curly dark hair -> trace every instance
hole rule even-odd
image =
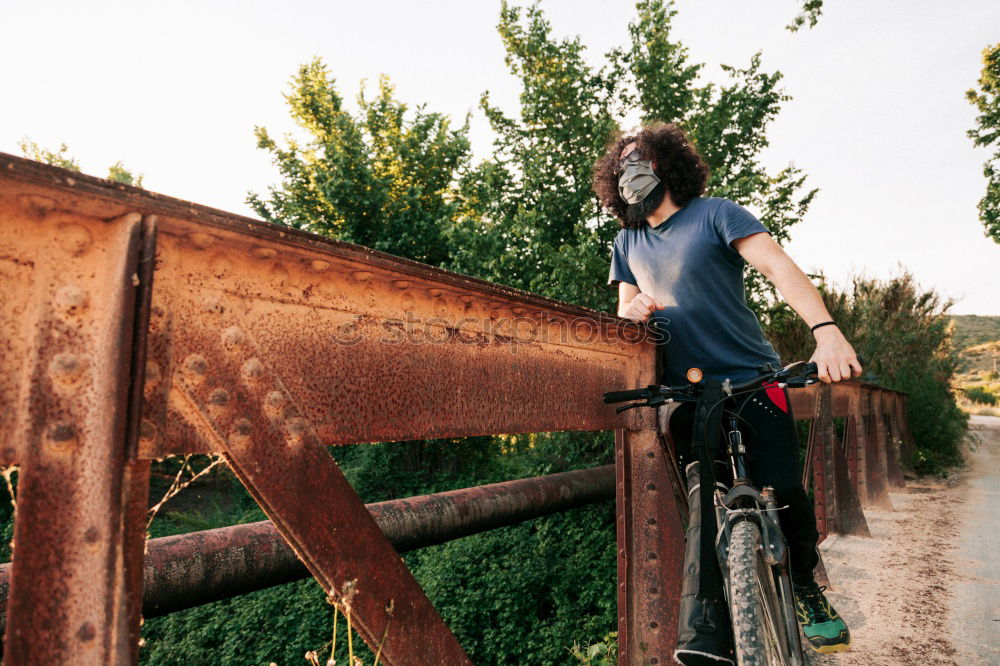
[[[635,141],[642,156],[655,162],[655,171],[675,205],[682,207],[694,198],[704,194],[709,173],[709,167],[681,129],[673,123],[657,123],[644,128],[636,134],[620,134],[610,143],[606,152],[594,165],[593,188],[603,206],[617,217],[623,228],[638,226],[625,215],[629,205],[621,198],[618,188],[620,153],[626,145]]]

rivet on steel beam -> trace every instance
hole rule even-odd
[[[88,305],[89,301],[88,295],[83,289],[75,285],[69,284],[61,286],[56,292],[54,300],[57,307],[63,312],[67,314],[72,314],[83,309]]]
[[[233,427],[229,434],[228,439],[230,443],[239,444],[246,442],[252,431],[252,424],[250,420],[245,418],[240,418],[235,422]]]
[[[266,413],[272,418],[278,418],[283,414],[283,410],[288,401],[283,392],[275,390],[268,393],[264,400],[264,408]]]
[[[51,427],[48,431],[47,435],[49,440],[56,448],[63,449],[71,447],[77,441],[77,429],[73,424],[65,423],[60,423]]]
[[[202,232],[194,232],[187,235],[192,244],[201,249],[207,249],[216,243],[217,238],[209,234]]]
[[[255,381],[260,379],[264,373],[264,367],[260,360],[256,358],[251,358],[244,363],[242,367],[242,376],[249,381]]]
[[[330,262],[323,260],[314,259],[309,262],[309,267],[313,270],[318,272],[326,270],[330,266]]]
[[[191,380],[201,381],[207,371],[208,365],[206,360],[201,354],[190,354],[183,360],[183,368]]]
[[[394,286],[400,289],[406,289],[411,285],[411,281],[407,280],[395,280],[391,282]]]
[[[303,417],[293,417],[286,420],[283,425],[289,443],[296,444],[300,442],[308,429],[308,422]]]
[[[440,296],[444,293],[444,290],[440,288],[429,288],[427,291],[431,297],[436,298]]]
[[[84,542],[90,544],[95,544],[99,542],[100,538],[100,533],[99,529],[95,526],[90,526],[85,532],[83,536]]]
[[[140,426],[140,439],[149,442],[151,442],[155,440],[157,433],[157,429],[154,423],[148,419],[142,419]]]
[[[245,335],[240,327],[235,325],[227,328],[222,332],[222,341],[224,346],[228,349],[233,349],[242,344],[245,340]]]
[[[372,277],[372,273],[368,271],[356,271],[351,274],[355,280],[361,282],[368,281]]]
[[[229,392],[225,389],[220,387],[213,390],[209,396],[209,402],[214,405],[221,406],[228,404],[230,397]]]
[[[68,178],[65,178],[65,183],[70,186],[75,186],[76,182],[74,178],[70,177],[66,177]]]
[[[93,640],[96,636],[96,630],[92,622],[86,622],[81,625],[78,631],[77,635],[80,641],[85,643]],[[68,182],[71,179],[67,179]]]
[[[213,294],[203,299],[202,304],[202,310],[207,313],[214,314],[222,314],[225,309],[220,297]]]
[[[59,226],[59,232],[57,238],[57,243],[61,249],[72,256],[80,256],[86,252],[91,246],[93,242],[93,237],[90,231],[84,227],[78,224],[64,224]]]
[[[38,218],[42,218],[55,207],[56,203],[52,198],[39,195],[22,195],[18,197],[18,201],[22,208],[24,210],[33,216]]]
[[[526,311],[526,309],[522,307],[515,307],[511,309],[513,313],[518,316],[523,315]]]
[[[49,365],[50,374],[53,379],[61,384],[70,385],[75,383],[79,380],[83,373],[85,364],[79,357],[71,353],[60,353],[53,358]]]
[[[256,257],[262,259],[267,259],[276,256],[277,252],[275,249],[267,247],[254,247],[252,250],[252,254]]]

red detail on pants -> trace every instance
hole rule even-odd
[[[778,387],[777,383],[764,384],[766,394],[776,406],[786,413],[788,412],[788,406],[785,392],[782,388]]]

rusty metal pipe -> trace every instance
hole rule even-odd
[[[145,564],[143,616],[153,617],[308,577],[309,573],[285,542],[270,520],[149,540]],[[600,501],[614,498],[614,465],[505,482],[365,505],[397,552],[405,552]],[[0,614],[5,615],[10,563],[0,565]]]

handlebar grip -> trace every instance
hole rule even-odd
[[[603,402],[606,404],[616,403],[647,398],[649,393],[647,388],[624,391],[618,391],[608,392],[603,395]]]

